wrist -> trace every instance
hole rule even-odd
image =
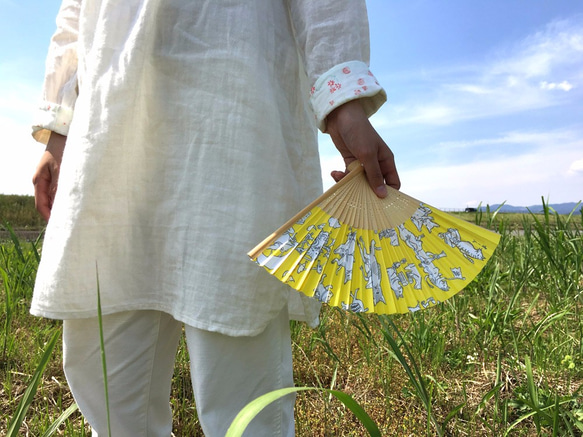
[[[62,135],[55,132],[51,132],[45,151],[49,153],[59,162],[61,161],[64,150],[66,144],[67,136]]]
[[[342,105],[334,109],[326,118],[327,133],[337,132],[340,126],[360,120],[368,118],[363,107],[358,99],[344,103],[343,105]]]

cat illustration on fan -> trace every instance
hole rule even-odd
[[[345,311],[360,312],[367,312],[369,311],[368,306],[366,309],[362,301],[356,297],[359,290],[358,288],[353,292],[355,293],[350,293],[351,298],[352,296],[352,302],[349,304],[344,303],[346,302],[341,302],[341,306]]]
[[[354,253],[356,241],[356,232],[352,231],[348,233],[346,241],[338,246],[333,252],[339,257],[334,259],[330,262],[337,264],[336,274],[338,274],[341,269],[344,269],[344,282],[345,284],[352,279],[352,273],[354,261]]]
[[[384,295],[381,288],[381,270],[380,265],[375,256],[375,252],[381,250],[381,247],[377,247],[375,239],[371,239],[370,248],[368,251],[364,240],[361,236],[357,242],[363,263],[361,270],[366,283],[365,288],[367,289],[371,289],[373,293],[373,301],[375,306],[380,302],[386,303]]]
[[[473,263],[475,259],[480,261],[485,259],[481,248],[477,248],[472,245],[469,241],[462,240],[458,229],[452,228],[448,228],[447,232],[439,233],[439,235],[450,247],[458,249],[466,259]]]
[[[444,251],[438,254],[434,254],[424,250],[423,245],[424,234],[417,236],[403,225],[399,225],[400,238],[413,250],[419,263],[426,275],[425,278],[429,286],[435,286],[444,291],[449,291],[449,286],[447,281],[443,276],[439,269],[435,266],[434,261],[440,258],[447,256]]]

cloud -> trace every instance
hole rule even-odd
[[[568,175],[583,175],[583,159],[578,159],[580,160],[573,161],[570,166],[568,171]]]
[[[485,153],[467,160],[433,160],[427,163],[400,167],[399,172],[402,183],[402,190],[413,197],[439,208],[463,208],[471,206],[501,203],[505,201],[515,206],[526,206],[539,203],[542,196],[554,202],[581,201],[583,181],[583,160],[580,153],[583,148],[583,132],[573,129],[547,131],[514,131],[491,137],[472,140],[440,143],[437,148],[442,149],[446,148],[455,153],[457,149],[472,148],[486,148],[491,145],[521,145],[519,152],[513,155],[506,153]],[[329,138],[321,134],[320,145],[324,189],[329,188],[334,183],[329,174],[332,169],[344,169],[343,161]]]
[[[510,49],[508,55],[493,65],[491,73],[504,75],[509,74],[527,78],[536,78],[551,75],[556,71],[557,67],[580,66],[581,58],[583,51],[583,31],[581,17],[575,17],[569,20],[558,20],[551,22],[540,31],[528,36]]]
[[[501,160],[481,161],[454,165],[433,166],[401,171],[402,190],[412,196],[439,208],[463,208],[467,206],[474,206],[478,203],[493,205],[505,201],[510,204],[518,206],[525,206],[538,203],[542,197],[547,197],[554,202],[569,202],[581,200],[580,182],[570,180],[564,172],[565,159],[549,161],[544,155],[534,153]]]
[[[438,143],[437,147],[442,151],[472,148],[495,145],[526,145],[532,148],[543,147],[553,147],[558,143],[568,143],[576,141],[583,136],[583,132],[567,129],[559,129],[550,131],[513,131],[501,134],[500,136],[487,138],[457,141],[446,141]]]
[[[477,63],[452,66],[445,68],[413,73],[405,80],[407,84],[415,83],[420,92],[409,95],[405,101],[398,101],[383,112],[386,124],[396,126],[407,124],[446,125],[461,121],[513,114],[565,104],[579,104],[583,96],[580,86],[583,82],[583,18],[577,17],[570,20],[556,21],[549,24],[541,31],[527,37],[511,46],[501,48],[485,56]],[[394,87],[403,87],[398,82]]]
[[[552,82],[550,83],[546,81],[542,81],[540,84],[540,88],[546,90],[553,90],[557,89],[565,91],[569,91],[573,88],[572,84],[566,81],[564,81],[560,83],[556,83]]]
[[[449,142],[450,147],[484,146],[490,144],[520,144],[524,145],[516,155],[497,153],[482,154],[478,159],[442,163],[434,162],[419,166],[400,169],[403,191],[415,197],[439,208],[462,208],[468,206],[475,206],[477,201],[486,204],[494,204],[506,201],[510,204],[526,206],[540,202],[541,196],[549,197],[553,202],[569,202],[581,200],[583,181],[583,160],[580,155],[583,148],[583,136],[580,132],[572,130],[544,132],[512,132],[499,137],[479,139],[466,142]]]

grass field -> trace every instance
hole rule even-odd
[[[583,435],[583,221],[582,215],[556,216],[547,208],[542,215],[510,216],[489,214],[468,214],[463,217],[495,230],[503,236],[494,256],[475,281],[462,292],[443,304],[427,311],[390,317],[362,316],[324,307],[318,329],[291,322],[296,385],[337,389],[349,394],[365,409],[385,436],[415,436],[579,436]],[[18,435],[40,436],[44,433],[71,436],[89,435],[89,431],[81,416],[75,411],[53,431],[51,427],[73,402],[61,369],[61,347],[57,340],[35,391],[31,380],[44,352],[51,347],[50,341],[60,329],[60,322],[33,318],[27,313],[39,257],[39,243],[25,241],[15,237],[0,243],[0,330],[0,435],[6,435],[8,424],[28,396],[32,401]],[[345,406],[325,392],[309,391],[298,395],[296,406],[297,435],[302,436],[363,436],[367,431]],[[174,436],[197,436],[201,434],[192,397],[186,347],[181,342],[174,375],[171,403],[174,408]]]

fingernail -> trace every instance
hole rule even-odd
[[[387,193],[387,189],[385,185],[381,185],[375,189],[377,196],[382,197],[386,197]]]

